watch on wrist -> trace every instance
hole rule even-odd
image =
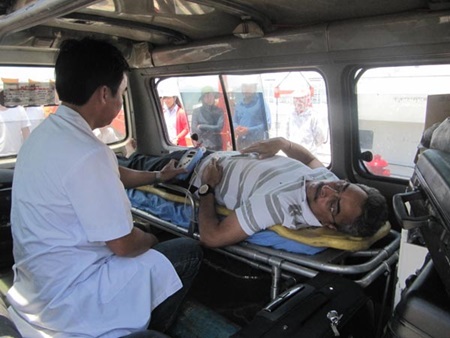
[[[207,184],[202,184],[198,190],[199,197],[200,196],[205,196],[210,193],[214,193],[214,189],[211,186]]]

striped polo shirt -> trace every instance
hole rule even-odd
[[[223,168],[223,176],[222,180],[215,190],[215,195],[217,203],[231,210],[235,210],[242,229],[249,235],[276,224],[280,224],[288,228],[295,229],[311,226],[322,226],[318,220],[310,210],[306,197],[305,182],[309,180],[339,180],[334,174],[324,167],[313,169],[299,161],[283,156],[276,156],[262,160],[250,157],[242,157],[236,152],[216,152],[207,157],[196,169],[192,179],[192,184],[198,187],[201,183],[201,177],[203,170],[212,158],[216,157]]]

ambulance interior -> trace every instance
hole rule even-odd
[[[445,336],[450,318],[448,287],[444,278],[446,247],[449,228],[448,209],[434,206],[442,192],[431,198],[424,187],[432,184],[418,178],[437,155],[444,168],[434,166],[435,176],[445,176],[446,151],[429,152],[424,156],[423,135],[430,126],[444,122],[450,115],[450,0],[396,0],[365,3],[352,1],[319,2],[306,0],[291,1],[155,0],[58,1],[54,0],[0,1],[0,70],[1,112],[22,105],[28,113],[28,124],[22,130],[22,139],[58,108],[59,100],[54,87],[54,62],[61,42],[70,38],[94,37],[110,41],[124,53],[131,68],[123,109],[110,125],[94,131],[118,156],[129,156],[134,152],[156,155],[166,154],[176,150],[205,146],[215,151],[239,150],[239,139],[233,127],[236,104],[244,98],[244,86],[251,83],[257,95],[265,102],[267,137],[283,137],[296,140],[289,118],[294,111],[295,97],[306,92],[325,135],[313,152],[338,177],[375,187],[388,199],[390,221],[372,238],[365,240],[308,232],[297,235],[294,250],[286,249],[283,236],[276,234],[277,245],[248,241],[217,249],[204,249],[204,262],[179,318],[168,334],[174,337],[228,337],[249,325],[257,313],[286,291],[323,273],[344,277],[358,284],[373,303],[373,327],[366,337],[409,337],[413,330],[419,336]],[[200,238],[197,221],[198,200],[188,191],[168,183],[128,190],[135,225],[156,234],[161,241],[178,237]],[[223,128],[217,132],[218,146],[214,149],[191,131],[185,138],[186,146],[173,140],[173,127],[164,116],[164,97],[178,97],[192,130],[193,111],[202,106],[201,99],[206,90],[214,93],[215,105],[224,112]],[[22,141],[6,143],[0,134],[0,290],[2,301],[13,280],[13,262],[10,218],[11,188],[16,157]],[[430,226],[430,219],[442,224],[435,234],[446,245],[442,248],[419,230]],[[421,190],[416,199],[424,199],[425,211],[403,193]],[[413,321],[420,317],[433,328],[411,328],[409,310]],[[437,302],[435,295],[423,294],[424,288],[437,290],[444,296]],[[421,310],[413,306],[409,290],[417,292]],[[1,310],[0,333],[8,315],[5,304]],[[18,124],[3,113],[1,123]],[[161,215],[161,205],[172,211]],[[168,217],[183,214],[183,219]]]

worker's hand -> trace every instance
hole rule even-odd
[[[222,178],[223,172],[223,168],[218,162],[216,158],[212,158],[205,168],[202,175],[202,184],[207,184],[214,188],[219,184]]]
[[[248,134],[248,127],[241,126],[241,135],[243,135],[243,136]]]
[[[243,136],[247,134],[248,132],[248,128],[243,126],[237,126],[235,129],[235,134],[238,136]]]
[[[170,160],[168,164],[166,164],[160,172],[161,174],[161,181],[166,182],[164,181],[168,181],[172,179],[179,174],[187,173],[185,172],[187,171],[183,168],[176,168],[176,161],[172,159],[173,160]]]
[[[245,154],[248,153],[258,153],[260,159],[268,158],[273,156],[285,147],[289,145],[289,141],[280,137],[276,137],[278,138],[273,138],[257,142],[245,148],[240,150],[240,152]]]

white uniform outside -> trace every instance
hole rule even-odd
[[[22,145],[24,140],[22,132],[23,128],[29,128],[31,125],[26,112],[22,106],[18,106],[11,108],[7,108],[4,110],[0,110],[0,155],[16,155],[20,149]]]
[[[26,110],[30,123],[30,132],[32,132],[45,118],[45,112],[43,107],[41,106],[34,106],[30,107],[27,107]]]

